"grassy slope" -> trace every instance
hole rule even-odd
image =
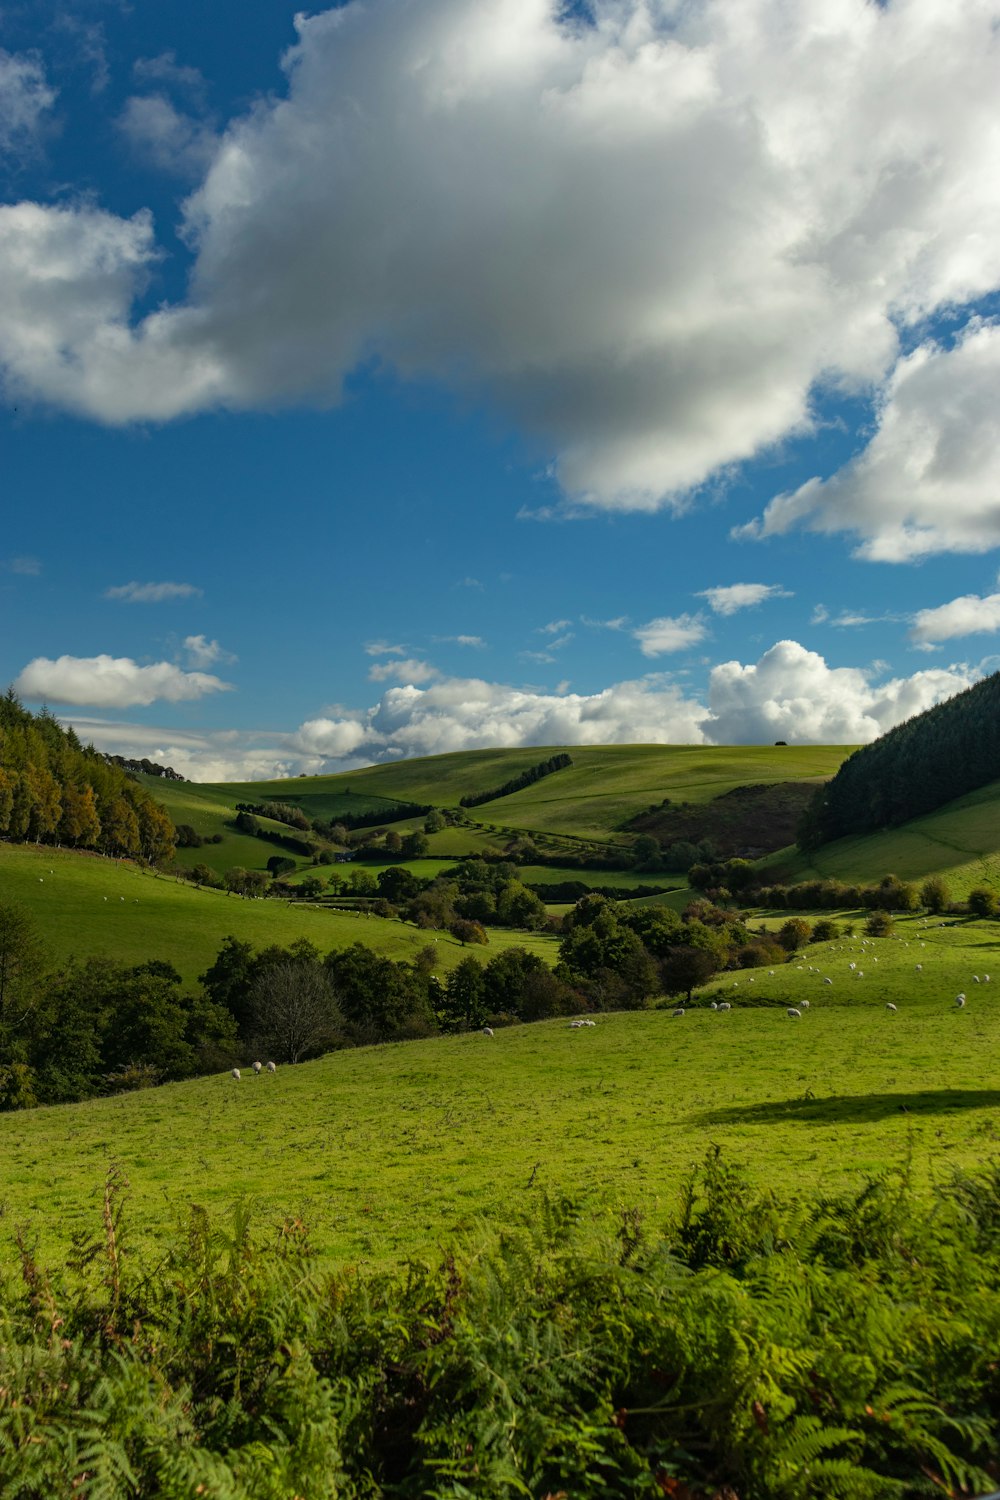
[[[890,871],[907,880],[918,881],[932,874],[944,876],[956,899],[978,884],[1000,889],[1000,782],[994,782],[896,830],[838,840],[806,855],[783,850],[766,862],[782,872],[782,878],[800,880],[819,875],[850,882],[875,882]]]
[[[625,820],[666,796],[700,802],[748,782],[829,778],[850,751],[844,747],[693,747],[656,745],[643,746],[567,747],[574,764],[513,795],[469,810],[474,821],[501,827],[529,828],[584,837],[606,837]],[[567,746],[524,749],[469,751],[380,766],[332,776],[215,787],[213,791],[236,800],[277,799],[296,803],[312,816],[327,816],[342,803],[345,787],[354,796],[381,796],[441,806],[456,806],[462,796],[500,784]]]
[[[225,935],[232,934],[259,947],[307,936],[324,952],[359,940],[397,960],[407,959],[436,938],[442,971],[450,968],[470,951],[485,962],[496,951],[514,945],[525,946],[554,962],[556,945],[554,939],[504,931],[491,932],[489,947],[463,948],[446,933],[426,933],[400,921],[376,919],[271,900],[248,901],[219,892],[196,889],[174,878],[144,874],[132,865],[87,855],[0,844],[0,899],[19,901],[36,917],[52,960],[103,954],[129,964],[155,958],[170,960],[189,982],[210,965]]]
[[[144,1236],[157,1236],[191,1200],[219,1207],[250,1193],[267,1219],[301,1212],[324,1252],[374,1261],[395,1260],[435,1245],[478,1212],[502,1214],[527,1199],[534,1167],[536,1188],[640,1205],[656,1219],[687,1167],[714,1141],[751,1166],[758,1179],[792,1191],[821,1184],[832,1189],[909,1153],[922,1182],[959,1165],[972,1165],[997,1146],[1000,1093],[982,1062],[1000,1048],[1000,953],[992,924],[927,927],[914,918],[900,925],[898,939],[823,945],[777,970],[725,983],[736,1008],[726,1016],[701,1007],[674,1021],[669,1011],[601,1016],[595,1028],[571,1032],[563,1021],[516,1027],[488,1039],[476,1034],[343,1053],[237,1085],[228,1074],[114,1099],[0,1117],[0,1150],[4,1164],[2,1234],[30,1218],[48,1244],[65,1245],[74,1228],[95,1222],[99,1188],[110,1157],[121,1159],[131,1183],[134,1217]],[[800,1022],[786,1019],[784,1005],[806,998],[812,1003]],[[992,965],[998,970],[991,985],[972,982]],[[966,1010],[952,1007],[958,988],[970,994]],[[863,981],[850,977],[851,961],[865,969]]]

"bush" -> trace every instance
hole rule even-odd
[[[800,918],[789,918],[778,931],[777,938],[782,948],[787,952],[795,952],[809,942],[812,931],[809,923]]]
[[[840,936],[840,929],[837,923],[830,919],[822,919],[813,926],[811,941],[815,943],[831,941]]]
[[[881,937],[891,935],[895,927],[895,923],[889,912],[881,908],[877,908],[871,912],[865,923],[865,932],[870,936]]]
[[[995,918],[1000,910],[1000,903],[996,894],[992,891],[984,887],[978,887],[969,892],[967,899],[967,905],[969,914],[983,919]]]

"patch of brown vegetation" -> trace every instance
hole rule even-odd
[[[719,858],[756,858],[792,843],[801,817],[815,792],[817,783],[797,781],[741,786],[703,804],[670,803],[637,816],[627,826],[629,832],[655,836],[664,848],[676,842],[698,843],[708,839],[714,846]]]

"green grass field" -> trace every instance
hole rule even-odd
[[[554,963],[557,943],[550,937],[493,929],[488,947],[464,948],[446,932],[427,933],[405,923],[276,900],[244,900],[216,890],[198,889],[174,877],[141,872],[135,865],[90,855],[0,844],[0,899],[20,902],[35,917],[53,962],[101,954],[132,965],[152,958],[169,960],[189,983],[210,965],[225,936],[231,934],[260,948],[272,944],[286,945],[305,935],[324,953],[359,940],[396,961],[411,960],[417,951],[436,939],[440,970],[446,971],[471,951],[484,961],[507,946],[524,946]]]
[[[480,1214],[502,1218],[540,1189],[601,1204],[635,1204],[654,1219],[665,1212],[686,1169],[717,1141],[759,1180],[788,1192],[838,1187],[909,1155],[922,1184],[995,1153],[1000,1143],[1000,1092],[988,1063],[1000,1046],[1000,946],[994,924],[928,925],[916,917],[899,924],[898,936],[863,943],[860,937],[808,949],[783,966],[711,984],[682,1019],[665,1010],[597,1016],[596,1027],[571,1031],[563,1020],[510,1028],[491,1039],[475,1034],[345,1052],[237,1084],[227,1074],[111,1099],[0,1117],[2,1232],[27,1221],[50,1248],[65,1247],[74,1229],[92,1225],[104,1172],[111,1158],[121,1161],[131,1184],[132,1216],[142,1237],[157,1240],[194,1201],[218,1208],[250,1194],[266,1221],[300,1213],[324,1254],[361,1262],[388,1263],[442,1243]],[[728,1015],[710,1011],[707,998],[724,994],[735,1006]],[[811,1001],[801,1020],[789,1020],[785,1006]],[[953,1006],[960,989],[969,996],[965,1010]]]
[[[994,782],[898,829],[862,836],[840,839],[806,855],[784,850],[761,863],[781,871],[781,878],[791,882],[819,876],[849,882],[876,882],[889,872],[916,883],[931,875],[939,875],[946,880],[956,900],[978,885],[1000,890],[1000,782]]]

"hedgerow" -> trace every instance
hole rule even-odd
[[[672,1497],[676,1500],[857,1500],[979,1493],[996,1479],[1000,1406],[1000,1165],[954,1180],[927,1199],[914,1192],[905,1169],[887,1172],[848,1196],[784,1202],[755,1192],[742,1172],[714,1148],[687,1181],[678,1211],[663,1228],[571,1202],[540,1199],[532,1213],[505,1226],[483,1226],[435,1264],[415,1262],[394,1273],[324,1270],[298,1220],[263,1236],[243,1205],[224,1226],[197,1208],[159,1264],[130,1254],[120,1172],[109,1173],[100,1235],[80,1243],[64,1269],[47,1272],[22,1237],[19,1278],[7,1281],[0,1304],[0,1493],[13,1500],[55,1495],[191,1497],[250,1500],[505,1497]]]

